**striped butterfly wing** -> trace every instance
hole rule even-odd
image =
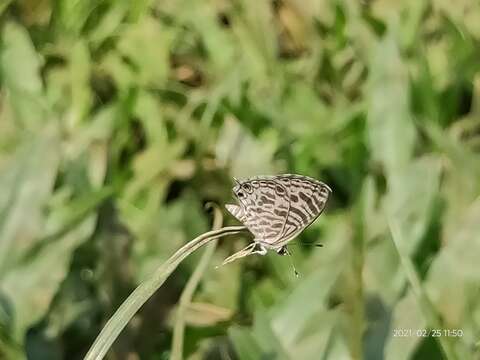
[[[322,212],[331,190],[327,185],[314,179],[298,175],[285,174],[276,176],[264,176],[248,179],[240,183],[234,188],[234,192],[239,200],[240,205],[226,205],[227,209],[249,229],[255,237],[255,241],[274,249],[279,248],[295,237],[316,219]]]
[[[288,209],[289,203],[288,196],[288,191],[282,185],[275,182],[272,178],[263,177],[246,180],[234,187],[233,191],[238,199],[240,205],[226,204],[227,210],[247,227],[250,232],[254,235],[254,242],[225,259],[221,265],[225,265],[238,259],[255,253],[255,247],[257,243],[267,246],[280,236],[285,226],[285,222],[288,215]]]
[[[289,209],[282,232],[270,243],[274,248],[279,248],[287,243],[299,234],[313,222],[323,211],[327,201],[331,193],[331,189],[324,183],[312,178],[298,175],[285,174],[276,177],[276,182],[283,185],[288,191]]]
[[[242,188],[250,191],[243,203],[245,205],[244,216],[244,223],[255,237],[255,241],[265,244],[270,244],[281,234],[285,226],[285,222],[288,215],[289,207],[288,190],[281,184],[277,183],[273,177],[258,177],[246,181],[242,184]]]

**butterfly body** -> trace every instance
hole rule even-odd
[[[309,177],[291,174],[272,176],[259,176],[240,181],[236,180],[237,184],[233,189],[233,193],[238,200],[238,205],[227,204],[226,207],[229,212],[245,225],[254,236],[254,242],[244,249],[245,255],[239,253],[239,257],[245,256],[251,253],[265,254],[269,250],[275,250],[281,255],[287,254],[286,244],[298,235],[316,219],[323,211],[328,198],[332,191],[329,186],[322,182]],[[255,247],[260,248],[255,251]]]

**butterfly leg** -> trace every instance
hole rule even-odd
[[[283,247],[280,247],[277,251],[278,254],[282,256],[289,255],[289,253],[286,246],[281,246]]]
[[[264,246],[259,243],[255,243],[258,245],[259,249],[254,251],[252,254],[257,254],[262,255],[262,256],[267,254],[267,250]]]
[[[265,255],[267,252],[267,250],[263,245],[259,244],[261,243],[253,242],[243,249],[225,259],[222,264],[222,266],[229,263],[234,261],[240,258],[254,254]],[[254,250],[257,245],[259,248],[258,250]]]
[[[254,248],[255,250],[256,243],[254,242],[252,243],[251,243],[243,249],[239,251],[228,257],[223,261],[222,266],[234,261],[238,259],[252,254],[255,253]]]

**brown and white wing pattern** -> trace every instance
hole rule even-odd
[[[244,223],[246,220],[245,214],[241,206],[230,204],[226,204],[225,206],[228,211],[236,218],[241,222]]]
[[[299,175],[286,174],[273,176],[261,176],[240,181],[236,180],[238,184],[232,189],[239,201],[239,205],[226,205],[228,211],[244,224],[255,237],[254,242],[259,244],[263,247],[278,250],[295,237],[313,222],[322,212],[331,193],[331,189],[324,183],[312,178]]]
[[[266,178],[253,178],[242,185],[251,190],[246,199],[241,203],[245,204],[245,224],[255,237],[255,241],[265,245],[272,243],[282,232],[284,228],[289,209],[288,189],[284,185],[277,183],[274,179]]]
[[[281,247],[295,237],[312,223],[323,211],[327,201],[331,193],[331,189],[325,184],[317,180],[303,176],[286,174],[287,175],[279,175],[277,181],[283,184],[289,191],[289,199],[290,205],[286,225],[282,232],[272,245],[276,247]]]

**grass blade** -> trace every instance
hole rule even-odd
[[[405,244],[401,230],[397,222],[389,217],[389,226],[392,238],[393,241],[399,255],[402,267],[419,305],[419,307],[424,315],[427,326],[433,329],[443,329],[442,323],[436,310],[434,305],[428,296],[415,269],[415,267],[408,253],[403,244]],[[435,339],[438,339],[440,347],[447,359],[454,360],[458,359],[452,343],[448,337],[441,336]]]
[[[183,359],[183,346],[184,340],[185,318],[186,310],[192,299],[194,293],[213,255],[217,245],[218,240],[214,240],[206,249],[192,275],[186,285],[180,297],[173,333],[171,360],[179,360]],[[213,229],[216,230],[221,228],[223,217],[219,207],[214,207],[214,216]]]
[[[175,253],[151,275],[152,276],[139,285],[122,304],[106,324],[100,333],[83,360],[101,360],[105,355],[117,337],[130,320],[140,308],[156,291],[183,260],[189,255],[202,246],[223,236],[236,234],[245,230],[245,226],[231,226],[208,232],[201,235],[187,243]]]

